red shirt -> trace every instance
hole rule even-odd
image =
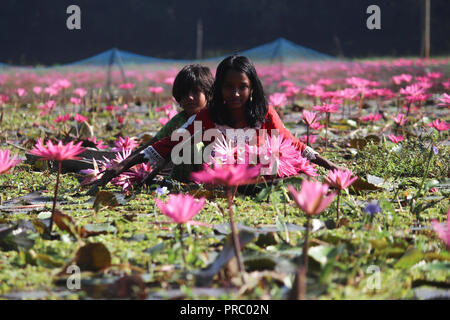
[[[292,135],[290,131],[285,128],[279,116],[273,107],[269,106],[265,119],[260,128],[256,129],[265,129],[269,135],[272,129],[276,129],[280,135],[284,135],[285,139],[291,139],[296,148],[302,152],[306,149],[306,145]],[[178,144],[181,141],[172,141],[171,137],[167,137],[151,145],[162,158],[166,159],[169,157],[174,146]],[[208,107],[196,114],[194,121],[200,121],[201,123],[203,132],[209,129],[217,128],[211,117]],[[186,127],[192,137],[194,133],[194,122],[193,122]],[[203,141],[206,146],[213,141]]]

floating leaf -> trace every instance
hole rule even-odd
[[[103,243],[88,243],[77,251],[74,262],[82,271],[91,271],[96,272],[109,267],[111,264],[111,257],[110,253]]]
[[[118,230],[116,228],[108,223],[99,223],[95,224],[90,224],[84,225],[84,228],[87,234],[92,235],[96,235],[110,233],[114,233]]]
[[[325,245],[321,245],[310,248],[308,251],[308,255],[321,264],[322,266],[326,264],[328,260],[328,256],[330,253],[334,248],[333,246]]]
[[[66,231],[72,235],[74,235],[72,231],[78,230],[78,228],[72,218],[58,210],[55,210],[53,217],[53,221],[58,227],[60,229],[63,231]],[[78,233],[79,235],[83,235],[85,230],[81,229]]]
[[[411,248],[407,250],[407,251],[394,266],[394,268],[403,269],[407,269],[411,267],[423,259],[424,259],[424,256],[422,252],[415,248]]]
[[[227,238],[222,250],[216,260],[210,265],[207,268],[196,273],[195,278],[196,285],[203,286],[208,286],[211,282],[216,274],[235,256],[233,244],[231,234]],[[255,238],[255,233],[244,230],[240,230],[238,235],[241,249]]]
[[[357,192],[362,191],[376,191],[382,189],[370,183],[365,181],[360,178],[359,178],[348,188],[350,189]]]
[[[112,207],[118,206],[120,204],[119,203],[114,193],[109,191],[99,191],[94,202],[93,207],[95,211],[97,213],[101,206]]]

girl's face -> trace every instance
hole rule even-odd
[[[206,97],[204,93],[200,90],[197,88],[191,91],[187,96],[183,97],[180,101],[180,107],[190,116],[191,116],[197,113],[201,110],[206,107],[207,103]]]
[[[232,109],[238,109],[243,108],[250,97],[251,93],[251,84],[250,80],[245,73],[233,70],[228,70],[225,77],[222,87],[222,94],[225,101],[228,106]]]

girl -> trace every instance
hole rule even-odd
[[[197,114],[191,117],[182,127],[188,131],[191,137],[199,131],[205,132],[209,129],[217,129],[226,136],[229,129],[248,129],[265,130],[269,135],[273,130],[277,130],[279,134],[283,134],[286,139],[292,139],[293,143],[302,154],[312,162],[329,169],[337,168],[334,164],[322,157],[316,152],[294,137],[285,127],[273,107],[268,106],[261,83],[256,72],[255,68],[247,57],[234,55],[222,61],[217,68],[216,77],[213,87],[213,94],[211,103]],[[166,166],[170,161],[172,149],[178,144],[178,140],[167,137],[148,147],[128,160],[127,166],[132,166],[140,162],[148,161],[156,171]],[[105,185],[109,180],[103,178],[96,183],[95,188],[100,185]],[[212,142],[203,139],[203,143],[208,144]],[[198,124],[201,124],[201,130],[198,130]]]
[[[96,183],[106,180],[105,184],[137,163],[131,165],[130,160],[134,159],[141,151],[160,140],[171,136],[172,132],[182,126],[191,117],[206,107],[212,97],[212,88],[214,79],[209,68],[198,64],[192,64],[184,67],[175,77],[172,89],[172,95],[179,104],[182,110],[166,123],[149,142],[134,151],[127,159],[105,171],[101,179],[93,182]],[[170,170],[166,170],[166,175],[170,171],[172,179],[181,180],[187,180],[191,174],[188,171],[189,167],[183,164],[168,168]]]

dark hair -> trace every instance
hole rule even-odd
[[[255,67],[248,58],[244,56],[233,55],[226,58],[217,66],[216,77],[213,87],[213,96],[209,107],[212,119],[216,123],[223,125],[233,126],[235,121],[228,106],[224,103],[224,99],[222,93],[222,87],[224,83],[226,74],[230,69],[241,73],[245,73],[251,83],[252,99],[247,101],[245,108],[246,121],[250,127],[255,127],[263,122],[268,111],[267,102],[260,79],[258,77]]]
[[[202,91],[205,95],[206,99],[208,102],[211,100],[212,90],[214,79],[209,68],[198,64],[192,64],[184,67],[177,75],[174,81],[172,90],[172,94],[176,101],[180,102],[182,98],[188,96],[191,91],[198,89]]]

